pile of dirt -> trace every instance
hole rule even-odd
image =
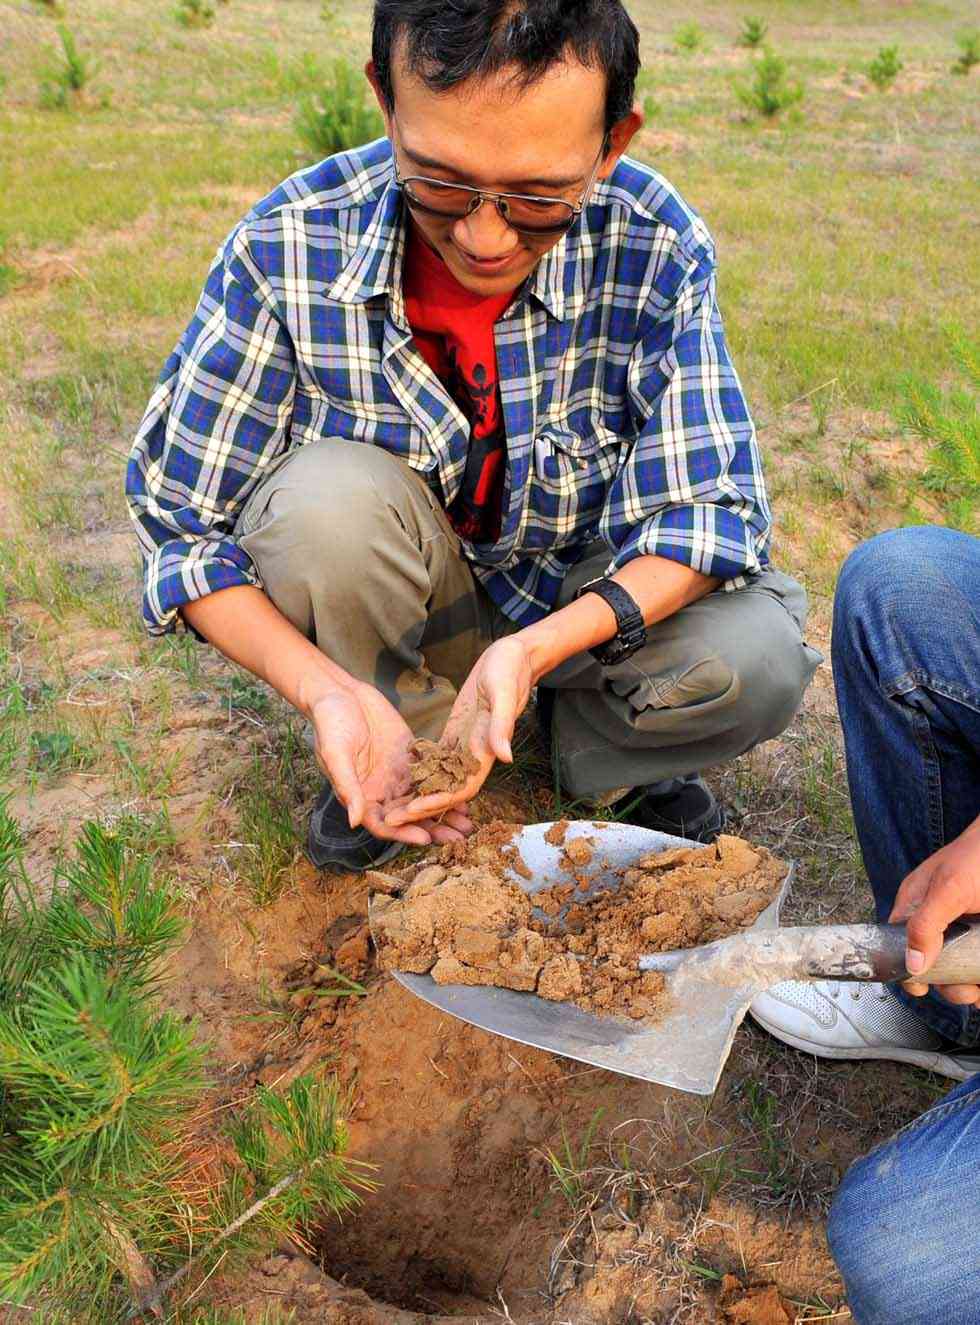
[[[750,925],[776,895],[787,868],[767,851],[726,835],[711,847],[674,849],[645,856],[620,874],[620,885],[589,896],[581,876],[530,896],[505,875],[520,857],[511,840],[516,826],[497,822],[486,827],[470,841],[442,849],[442,862],[424,866],[397,897],[389,880],[378,879],[382,893],[373,902],[373,929],[384,968],[430,974],[438,984],[488,985],[529,992],[550,1000],[572,1002],[589,1011],[654,1021],[670,1005],[665,979],[660,973],[638,971],[638,955],[705,943]],[[582,845],[571,862],[581,867],[591,858],[592,848],[587,838],[577,838],[564,848]]]
[[[461,789],[479,769],[479,763],[471,753],[458,744],[446,745],[420,738],[414,741],[408,750],[411,762],[410,777],[412,795],[418,797],[442,793],[453,793]]]

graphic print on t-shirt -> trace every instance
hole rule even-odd
[[[441,258],[425,243],[410,224],[404,271],[404,288],[406,311],[417,347],[470,423],[471,435],[463,479],[446,515],[459,535],[473,542],[496,542],[500,535],[506,459],[506,438],[500,397],[493,329],[496,320],[512,300],[512,292],[488,298],[468,291],[457,281]]]

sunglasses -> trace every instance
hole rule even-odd
[[[510,227],[521,233],[533,236],[548,236],[566,233],[582,212],[607,149],[608,139],[604,139],[583,193],[577,204],[553,197],[515,193],[495,193],[460,184],[454,184],[424,176],[401,176],[396,164],[395,179],[404,192],[409,207],[449,220],[461,219],[472,214],[485,202],[494,202],[500,215]]]

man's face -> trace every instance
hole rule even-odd
[[[420,175],[492,191],[554,196],[578,205],[599,156],[604,137],[605,75],[573,61],[555,66],[531,86],[521,91],[508,80],[508,70],[483,81],[474,79],[444,92],[434,92],[404,68],[396,50],[393,66],[394,112],[382,106],[401,176]],[[511,228],[493,204],[485,201],[473,214],[454,220],[409,208],[412,223],[467,290],[490,297],[518,287],[548,250],[561,241],[562,233],[530,237]],[[612,144],[599,165],[597,179],[609,173],[638,126],[629,117],[611,133]],[[371,65],[367,76],[375,83]]]

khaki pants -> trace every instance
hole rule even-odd
[[[474,577],[442,508],[419,474],[379,447],[325,438],[287,453],[260,483],[243,508],[235,534],[255,564],[269,597],[289,620],[345,671],[376,686],[397,706],[417,736],[439,737],[458,689],[486,645],[517,628],[501,614]],[[540,683],[556,690],[554,725],[562,785],[575,797],[599,795],[614,788],[644,785],[727,761],[786,728],[821,657],[801,638],[807,603],[803,589],[787,575],[768,570],[736,593],[717,591],[650,629],[646,646],[622,664],[603,668],[587,653],[573,656]],[[568,602],[579,585],[603,572],[611,555],[599,544],[567,576],[558,606]]]

